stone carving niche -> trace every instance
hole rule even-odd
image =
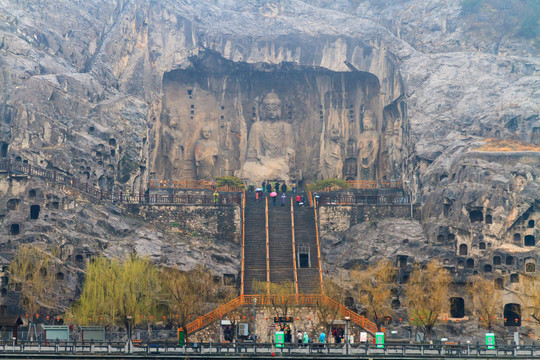
[[[290,64],[275,66],[253,65],[228,61],[212,53],[205,53],[192,61],[191,68],[164,73],[162,109],[155,131],[155,175],[167,179],[211,179],[217,176],[236,175],[258,185],[263,180],[279,179],[289,181],[294,179],[298,182],[337,177],[347,179],[393,179],[398,177],[402,135],[403,111],[396,105],[390,110],[385,106],[379,80],[375,75],[365,72],[336,72],[315,68],[294,66]]]

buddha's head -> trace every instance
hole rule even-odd
[[[265,119],[272,121],[276,121],[280,119],[281,115],[281,108],[282,104],[279,98],[276,93],[272,91],[267,95],[265,97],[262,103],[262,107]]]
[[[331,130],[329,136],[330,140],[335,142],[339,142],[340,138],[340,133],[339,129],[334,128],[332,129]]]
[[[364,126],[364,130],[365,132],[370,131],[375,131],[376,129],[375,117],[372,111],[366,111],[364,114],[363,122]]]
[[[210,127],[206,125],[204,125],[201,129],[200,133],[201,137],[201,138],[205,139],[209,139],[211,135],[211,131],[212,132]]]

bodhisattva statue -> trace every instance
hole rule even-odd
[[[194,148],[194,157],[197,175],[198,180],[206,180],[210,181],[214,179],[214,169],[218,153],[218,146],[216,141],[210,139],[212,133],[210,127],[206,125],[202,127],[200,132],[201,138],[196,141]]]
[[[366,111],[364,115],[364,132],[360,134],[357,144],[358,158],[358,180],[376,180],[376,168],[377,160],[380,144],[380,136],[376,129],[375,119],[373,113]]]
[[[261,115],[261,121],[254,123],[251,128],[249,133],[247,145],[246,160],[243,167],[242,177],[247,178],[257,184],[269,179],[279,179],[287,181],[291,178],[295,165],[294,135],[291,124],[281,120],[281,101],[275,93],[271,92],[263,100],[260,113]]]
[[[399,178],[399,173],[400,151],[400,139],[399,135],[400,127],[400,121],[396,121],[388,124],[385,133],[385,144],[386,152],[384,161],[385,167],[384,171],[386,176],[390,180],[395,180]]]
[[[321,157],[320,171],[319,175],[320,179],[324,179],[341,178],[343,166],[342,151],[340,140],[340,133],[339,129],[332,129],[321,150]]]

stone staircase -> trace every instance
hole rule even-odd
[[[321,292],[320,281],[318,256],[317,245],[317,237],[315,225],[314,207],[304,206],[302,207],[295,207],[294,212],[295,241],[297,258],[299,257],[301,252],[308,249],[309,255],[309,267],[300,267],[297,261],[298,289],[299,293],[310,294],[316,294]]]
[[[267,281],[266,271],[267,267],[266,254],[266,230],[265,207],[264,201],[256,202],[254,194],[250,193],[246,193],[245,218],[244,273],[244,294],[254,294],[252,287],[253,280],[263,281]]]
[[[268,214],[269,224],[269,248],[270,270],[270,283],[280,283],[286,281],[290,281],[294,284],[294,263],[292,243],[292,231],[290,207],[290,197],[288,197],[285,206],[281,207],[281,202],[278,198],[277,206],[273,206],[269,198]]]

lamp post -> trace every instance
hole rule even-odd
[[[131,353],[131,324],[132,316],[127,316],[128,324],[128,353]]]
[[[346,349],[346,355],[350,354],[349,353],[349,325],[350,317],[346,316],[345,318],[346,324],[345,334],[346,338],[346,345],[345,343]]]
[[[256,327],[256,310],[257,298],[254,298],[253,311],[253,317],[252,332],[253,340],[256,344],[256,335],[255,331]]]

